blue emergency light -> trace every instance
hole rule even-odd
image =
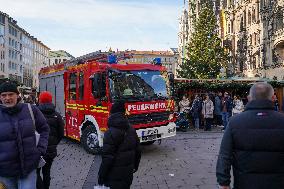
[[[161,60],[161,58],[157,57],[158,58],[154,58],[153,61],[154,64],[157,65],[161,66],[162,65]]]
[[[112,54],[110,54],[109,56],[108,54],[107,60],[108,58],[108,63],[112,64],[116,64],[117,62],[117,56]]]

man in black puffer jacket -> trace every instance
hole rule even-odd
[[[109,128],[104,135],[102,161],[98,175],[98,181],[99,185],[104,185],[109,187],[112,189],[129,189],[132,183],[133,177],[133,173],[138,170],[139,165],[141,156],[140,143],[139,139],[136,133],[135,129],[130,126],[128,120],[125,115],[125,107],[124,102],[120,101],[113,104],[108,122],[108,126]]]
[[[37,189],[49,189],[51,177],[50,179],[50,170],[54,159],[57,155],[57,146],[64,135],[64,124],[63,120],[61,116],[58,112],[55,111],[55,107],[52,103],[52,94],[46,91],[40,94],[39,99],[39,108],[45,117],[50,128],[47,151],[44,157],[46,163],[42,168],[37,170]],[[42,171],[43,178],[41,178],[40,173],[41,169]]]
[[[231,117],[227,128],[224,134],[220,149],[216,170],[217,180],[222,189],[230,189],[230,174],[231,166],[233,167],[234,181],[234,189],[284,189],[284,115],[274,110],[272,99],[274,92],[272,86],[266,83],[256,83],[251,87],[249,97],[250,101],[247,105],[245,111],[238,115]]]

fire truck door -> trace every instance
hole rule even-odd
[[[66,87],[66,115],[66,130],[67,136],[74,139],[79,140],[80,136],[79,129],[80,124],[79,119],[79,111],[78,100],[79,96],[78,91],[78,80],[79,80],[77,72],[73,72],[71,73],[67,73],[67,82],[68,80]]]
[[[101,130],[105,130],[107,126],[107,121],[109,112],[108,107],[107,89],[106,72],[99,72],[94,74],[91,83],[92,81],[92,96],[89,101],[90,105],[90,114],[94,116]]]

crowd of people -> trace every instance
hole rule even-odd
[[[284,120],[284,114],[279,112],[279,105],[272,86],[266,83],[256,83],[251,87],[247,103],[245,107],[242,99],[237,96],[231,97],[228,92],[212,94],[207,94],[203,96],[195,95],[191,102],[185,95],[179,103],[180,112],[185,112],[192,117],[195,129],[200,129],[201,119],[205,121],[204,130],[211,130],[212,124],[223,124],[225,131],[220,148],[216,169],[217,181],[221,189],[229,189],[231,181],[231,166],[233,169],[234,189],[265,189],[269,188],[278,189],[284,188],[283,156],[284,150],[284,129],[282,124]],[[54,159],[57,155],[57,146],[64,135],[63,120],[59,113],[55,111],[51,93],[45,91],[39,94],[38,106],[27,103],[23,103],[16,85],[11,82],[5,82],[0,85],[0,161],[0,189],[48,189],[50,185],[50,170]],[[109,128],[106,132],[103,140],[102,161],[98,173],[98,184],[114,189],[129,189],[133,180],[133,175],[138,169],[141,157],[140,141],[134,128],[130,125],[126,115],[125,105],[123,101],[117,101],[112,106],[108,123]]]
[[[223,127],[223,130],[225,130],[228,123],[229,118],[234,115],[241,113],[244,109],[244,102],[240,97],[236,95],[232,98],[228,92],[219,92],[215,94],[211,93],[205,94],[201,96],[196,94],[192,100],[188,100],[187,96],[183,96],[182,100],[178,103],[179,112],[182,112],[188,115],[188,119],[190,119],[193,126],[195,130],[199,130],[202,126],[206,131],[210,131],[212,129],[212,125]]]

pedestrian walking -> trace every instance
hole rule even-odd
[[[124,102],[120,101],[114,103],[111,109],[111,114],[108,120],[108,129],[104,135],[103,145],[102,162],[99,170],[98,177],[98,184],[107,186],[113,189],[129,189],[132,183],[133,177],[133,173],[137,171],[139,166],[141,156],[140,143],[139,139],[134,128],[130,126],[127,118],[125,115],[125,107]]]
[[[41,157],[45,154],[48,142],[49,128],[45,118],[38,108],[34,106],[29,107],[28,104],[19,103],[19,92],[16,85],[11,82],[5,82],[0,85],[0,99],[1,101],[0,112],[0,182],[9,189],[36,189],[36,168],[38,167]],[[40,134],[38,145],[36,139],[35,130]],[[34,116],[32,118],[31,111]]]
[[[275,111],[279,111],[279,104],[278,99],[275,93],[273,97],[274,107]]]
[[[273,89],[271,85],[266,83],[256,83],[251,87],[249,95],[249,103],[245,106],[245,111],[231,118],[222,140],[216,168],[217,181],[221,187],[221,189],[229,189],[231,180],[230,171],[232,165],[233,169],[234,189],[284,189],[284,133],[284,114],[274,111],[274,105],[272,101]]]
[[[37,189],[49,189],[51,177],[50,176],[50,170],[54,159],[57,155],[57,146],[63,137],[64,135],[64,123],[62,118],[60,114],[56,111],[55,112],[55,107],[53,103],[52,102],[52,94],[49,92],[45,91],[41,93],[40,92],[39,101],[39,105],[38,107],[45,117],[49,126],[50,129],[48,141],[48,145],[46,153],[43,158],[46,162],[46,164],[41,168],[37,169]],[[42,173],[42,178],[41,176]]]
[[[193,101],[191,108],[190,108],[193,120],[194,120],[194,126],[195,130],[197,130],[198,132],[200,125],[200,120],[202,108],[202,103],[198,95],[195,95],[195,99]]]
[[[202,109],[202,113],[204,117],[205,121],[205,129],[203,130],[207,131],[210,131],[211,129],[213,117],[214,111],[214,105],[210,98],[209,97],[208,93],[205,97],[205,99],[203,103]]]
[[[217,96],[216,94],[214,101],[215,99],[214,112],[214,116],[216,125],[222,126],[220,125],[224,124],[222,122],[222,92],[218,92]]]
[[[234,96],[233,104],[232,115],[235,115],[241,113],[244,109],[243,101],[241,100],[239,96]]]
[[[188,98],[184,95],[181,101],[179,102],[180,112],[184,112],[189,111],[190,107],[190,102]]]
[[[226,93],[225,91],[224,96],[222,100],[222,119],[224,128],[221,130],[225,130],[228,123],[229,119],[230,118],[232,114],[233,102],[231,98],[227,92]]]

